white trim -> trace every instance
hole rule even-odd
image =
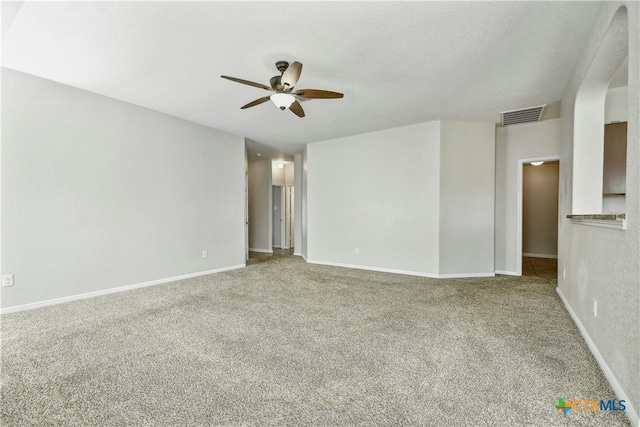
[[[256,248],[249,248],[250,253],[251,252],[266,253],[273,253],[273,250],[260,249]]]
[[[409,275],[416,276],[432,278],[438,278],[438,275],[434,274],[418,272],[403,270],[384,268],[365,266],[348,264],[328,262],[323,261],[307,260],[308,263],[313,264],[333,266],[363,270],[382,272],[389,273]]]
[[[522,276],[520,273],[511,271],[495,270],[495,274],[505,275],[514,276]]]
[[[304,254],[300,254],[300,256],[305,260],[303,261],[308,262],[308,260],[306,256]]]
[[[295,253],[294,251],[293,255],[295,256],[299,256],[304,258],[305,257],[301,254],[303,253]]]
[[[432,278],[458,278],[481,277],[495,277],[495,273],[473,273],[451,274],[439,274],[419,272],[405,270],[376,267],[338,263],[321,261],[309,260],[304,259],[309,263],[312,264],[324,265],[355,269],[381,272],[414,276]]]
[[[233,266],[182,275],[135,284],[128,285],[75,295],[48,300],[0,309],[0,314],[6,314],[60,304],[109,294],[127,291],[150,286],[172,282],[212,274],[246,267],[246,264],[239,264]]]
[[[527,257],[542,258],[553,259],[557,259],[558,257],[558,255],[545,254],[529,253],[523,253],[522,255]]]
[[[491,277],[495,277],[495,272],[490,272],[488,273],[468,273],[446,274],[440,274],[436,277],[438,278],[476,278]]]
[[[625,412],[631,423],[631,425],[636,426],[640,425],[638,415],[624,391],[608,366],[606,362],[579,319],[577,315],[573,310],[559,287],[557,287],[556,290],[566,309],[569,313],[599,365],[606,378],[615,394],[619,400],[625,400],[626,407]]]
[[[622,230],[626,230],[626,219],[618,220],[607,220],[589,219],[571,218],[571,222],[574,224],[579,225],[596,227],[614,229]]]

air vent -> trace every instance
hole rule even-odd
[[[547,104],[539,106],[530,107],[514,110],[501,112],[501,121],[503,126],[518,124],[523,123],[540,121],[543,111]]]

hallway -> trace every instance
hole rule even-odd
[[[557,280],[557,259],[551,258],[540,258],[528,257],[522,256],[522,276],[534,276],[552,280]]]
[[[273,253],[269,253],[257,252],[249,251],[249,259],[246,264],[248,266],[276,259],[293,255],[293,248],[287,249],[277,249],[273,248]]]

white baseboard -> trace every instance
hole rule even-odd
[[[303,253],[298,253],[294,252],[293,255],[296,256],[300,256],[304,258],[305,257],[301,254]]]
[[[583,337],[615,394],[619,400],[625,400],[626,407],[625,412],[630,421],[632,426],[640,426],[638,414],[632,405],[627,396],[601,354],[595,344],[592,340],[576,314],[573,310],[559,287],[557,287],[556,290],[566,309],[568,311]]]
[[[437,274],[395,269],[376,267],[358,265],[309,260],[304,259],[311,264],[326,265],[340,267],[358,269],[363,270],[383,272],[397,274],[401,274],[421,277],[436,278],[458,278],[481,277],[494,277],[496,273],[473,273],[451,274]]]
[[[249,248],[250,253],[251,252],[266,253],[273,253],[273,250],[263,249],[253,248]]]
[[[388,273],[401,274],[424,277],[434,278],[438,278],[437,275],[426,273],[403,270],[384,268],[365,266],[349,264],[329,262],[324,261],[306,260],[308,263],[313,264],[333,266],[347,268],[357,269],[362,270],[375,271]]]
[[[308,262],[308,260],[306,256],[304,254],[300,254],[300,256],[305,260],[303,261]]]
[[[199,272],[161,279],[129,285],[112,288],[64,297],[27,304],[9,307],[0,310],[0,314],[5,314],[34,309],[79,300],[120,292],[161,284],[187,279],[207,275],[246,267],[246,263],[237,265]]]
[[[497,270],[496,269],[495,274],[505,275],[516,276],[520,276],[522,275],[516,272],[510,271]]]
[[[557,254],[555,255],[546,254],[530,253],[523,253],[522,255],[527,257],[540,258],[556,259],[558,258]]]
[[[495,277],[495,272],[490,272],[488,273],[469,273],[447,274],[440,274],[436,277],[438,278],[476,278],[491,277]]]

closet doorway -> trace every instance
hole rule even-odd
[[[531,160],[522,164],[521,209],[521,235],[522,275],[543,277],[549,279],[557,279],[558,238],[558,201],[559,179],[559,160],[546,160]]]

